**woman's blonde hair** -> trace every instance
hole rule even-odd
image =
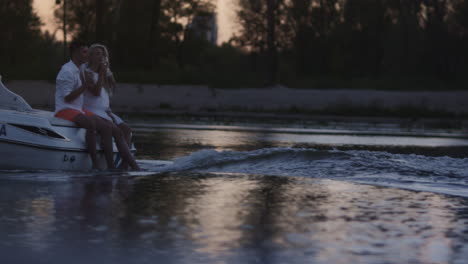
[[[106,74],[107,77],[112,76],[112,72],[110,70],[110,66],[109,53],[107,48],[105,45],[96,43],[97,44],[92,44],[89,48],[89,54],[92,54],[95,50],[100,49],[103,51],[103,55],[106,59],[109,67],[108,66],[108,70]],[[109,82],[109,78],[105,78],[103,85],[107,92],[108,92],[109,96],[112,96],[113,92],[111,88],[111,86]]]
[[[96,43],[97,44],[92,44],[89,48],[89,53],[92,53],[95,49],[100,48],[103,50],[105,58],[109,58],[109,54],[106,46],[105,45]]]

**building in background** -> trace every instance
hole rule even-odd
[[[202,13],[196,16],[195,16],[192,22],[188,24],[187,29],[189,35],[195,37],[206,40],[214,45],[217,45],[218,35],[218,29],[217,18],[215,13]]]

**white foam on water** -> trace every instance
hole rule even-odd
[[[319,150],[308,148],[299,148],[279,147],[277,148],[268,148],[251,151],[218,151],[211,149],[202,150],[176,159],[172,161],[156,160],[137,160],[143,171],[113,172],[65,172],[43,171],[0,171],[0,179],[30,180],[39,181],[67,181],[72,179],[101,176],[118,177],[130,177],[158,175],[167,172],[179,172],[183,171],[254,174],[274,176],[319,178],[352,181],[360,183],[453,195],[468,197],[468,158],[434,157],[410,154],[394,154],[386,152],[370,151],[359,151]]]
[[[468,197],[468,159],[445,157],[434,157],[410,154],[394,154],[385,152],[367,151],[345,151],[333,150],[329,151],[304,148],[268,148],[251,151],[217,151],[212,149],[199,151],[153,168],[155,172],[197,171],[204,172],[259,174],[274,176],[289,176],[334,179],[351,181],[368,184],[408,189],[420,191],[427,191]]]

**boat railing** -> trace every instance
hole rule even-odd
[[[31,106],[20,96],[16,94],[11,91],[3,84],[2,79],[0,74],[0,109],[14,110],[19,111],[31,111],[33,110]]]

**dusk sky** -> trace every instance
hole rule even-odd
[[[233,22],[235,19],[235,14],[233,1],[225,0],[214,0],[217,1],[218,15],[218,24],[219,28],[218,37],[218,44],[226,41],[231,37],[233,30]],[[53,9],[55,6],[55,0],[34,0],[34,6],[38,14],[41,18],[44,24],[43,30],[48,30],[53,33],[57,28],[57,26],[54,22],[53,17]],[[62,32],[58,32],[57,37],[59,39],[63,39]]]

